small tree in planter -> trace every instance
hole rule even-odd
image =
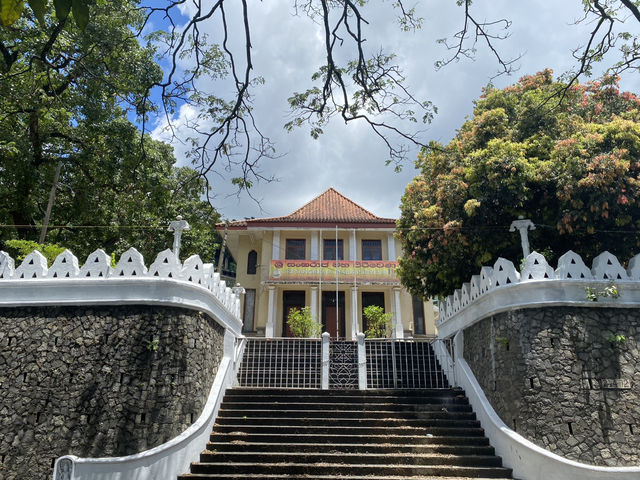
[[[382,307],[375,305],[371,305],[362,310],[367,321],[367,328],[364,335],[368,338],[385,338],[387,335],[387,330],[393,313],[385,313]]]
[[[295,308],[295,307],[290,310],[287,317],[287,324],[291,332],[294,337],[303,338],[317,337],[319,335],[321,328],[312,318],[311,311],[309,306],[306,306],[301,309]]]

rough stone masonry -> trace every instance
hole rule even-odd
[[[118,306],[110,307],[0,308],[0,478],[5,480],[24,479],[51,479],[53,459],[65,454],[93,457],[129,455],[162,444],[182,432],[198,418],[205,403],[223,353],[223,328],[209,317],[198,312],[174,307]]]
[[[504,422],[527,439],[555,453],[580,462],[605,466],[627,466],[640,464],[640,352],[638,342],[640,331],[640,309],[608,308],[547,307],[515,310],[484,319],[464,330],[464,356],[493,407]]]

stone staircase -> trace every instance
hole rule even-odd
[[[281,480],[397,480],[487,478],[511,478],[511,470],[503,467],[486,437],[462,390],[453,388],[412,390],[338,390],[233,388],[227,391],[208,444],[199,461],[191,464],[191,473],[180,475],[180,479]]]

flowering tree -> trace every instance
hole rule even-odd
[[[400,261],[400,279],[414,293],[425,296],[449,294],[483,265],[493,263],[499,255],[517,262],[522,258],[519,235],[508,231],[509,224],[520,215],[531,219],[538,227],[530,233],[531,248],[545,254],[550,262],[571,248],[586,259],[606,249],[622,258],[629,258],[640,246],[640,211],[638,200],[640,189],[640,101],[634,94],[619,91],[616,76],[569,87],[554,79],[549,69],[535,75],[522,77],[515,85],[502,89],[486,88],[475,106],[473,117],[466,122],[447,146],[433,143],[421,153],[416,163],[421,172],[407,187],[403,197],[397,233],[406,253]]]

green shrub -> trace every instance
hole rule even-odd
[[[367,328],[364,335],[368,338],[385,338],[387,335],[387,330],[393,313],[385,313],[382,307],[374,305],[370,305],[363,310],[363,313],[367,321]]]
[[[34,241],[24,240],[8,240],[4,242],[8,254],[15,259],[17,264],[23,261],[26,256],[35,250],[38,250],[46,257],[49,268],[53,263],[55,258],[65,250],[65,248],[55,244],[40,244]]]
[[[320,325],[313,320],[309,306],[306,306],[301,309],[296,308],[292,308],[289,312],[287,319],[287,324],[293,336],[300,338],[306,338],[317,337],[320,333],[321,329]]]

